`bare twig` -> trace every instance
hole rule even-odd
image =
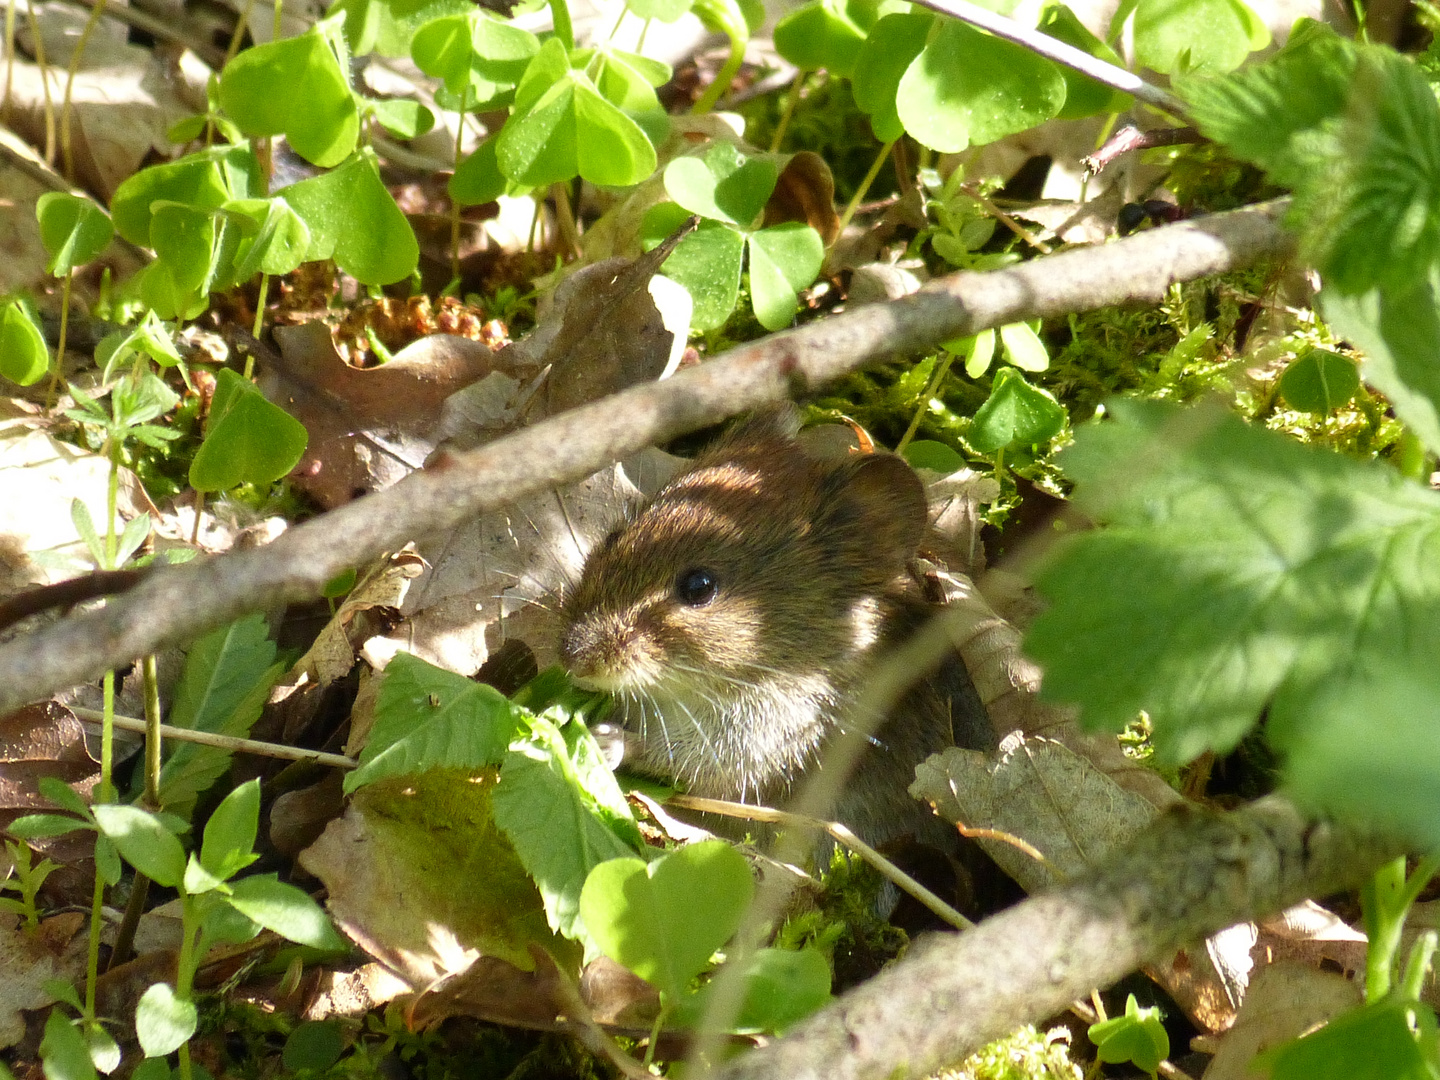
[[[1159,303],[1172,284],[1228,271],[1292,251],[1292,242],[1278,224],[1286,204],[1276,203],[1160,227],[1108,245],[1076,250],[989,273],[960,273],[938,279],[910,297],[869,305],[739,347],[713,361],[565,413],[415,473],[393,487],[301,524],[268,546],[158,569],[128,594],[0,646],[0,712],[90,680],[143,654],[188,641],[249,611],[317,595],[327,581],[423,534],[440,530],[535,492],[574,481],[630,453],[787,396],[803,394],[869,363],[1000,325],[1126,303]]]
[[[1096,985],[1105,986],[1147,962],[1166,959],[1179,947],[1239,921],[1279,911],[1298,900],[1355,886],[1400,849],[1386,841],[1308,819],[1282,798],[1270,797],[1227,815],[1188,806],[1168,812],[1107,865],[1054,892],[1029,899],[960,934],[934,938],[772,1044],[737,1059],[717,1072],[723,1080],[846,1080],[927,1076],[1019,1026],[1059,1012]]]
[[[1039,55],[1071,68],[1107,86],[1125,93],[1176,116],[1188,116],[1184,103],[1167,91],[1146,82],[1123,68],[1108,63],[1039,31],[1027,28],[1006,17],[963,0],[915,0],[922,6],[961,20],[1021,46]]]
[[[348,770],[359,766],[354,759],[341,755],[203,731],[160,724],[159,728],[162,738],[205,745],[236,752],[242,752],[281,759],[312,762]],[[116,715],[113,719],[113,727],[142,734],[146,732],[146,721],[138,718]],[[102,722],[104,714],[100,711],[74,706],[67,706],[78,719],[94,723]]]

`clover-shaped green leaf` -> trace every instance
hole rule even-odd
[[[595,867],[588,876],[580,897],[580,916],[587,931],[606,955],[656,986],[671,1003],[678,1001],[691,980],[702,971],[713,953],[734,934],[754,892],[753,878],[744,857],[724,841],[712,840],[684,846],[651,863],[629,858],[615,859]]]
[[[668,64],[636,54],[603,46],[593,49],[577,50],[572,56],[572,63],[576,68],[584,70],[602,96],[612,104],[628,113],[658,112],[661,108],[654,90],[669,81],[672,71]]]
[[[248,146],[228,146],[197,152],[170,163],[144,168],[121,183],[110,202],[115,230],[131,243],[147,247],[151,244],[152,207],[158,202],[170,202],[211,209],[218,208],[230,200],[250,198],[264,193],[264,180],[257,160]]]
[[[773,36],[775,48],[781,55],[802,70],[826,69],[832,75],[848,78],[854,73],[856,62],[866,38],[865,32],[852,20],[841,0],[814,0],[784,16],[775,26]]]
[[[1353,360],[1328,350],[1312,349],[1298,357],[1285,371],[1279,383],[1279,393],[1292,408],[1315,413],[1328,413],[1352,400],[1360,385],[1359,372]]]
[[[599,93],[585,74],[570,67],[566,47],[553,37],[543,45],[516,90],[515,109],[498,138],[495,155],[501,172],[517,182],[536,187],[580,177],[600,186],[630,186],[650,175],[656,167],[655,149],[641,127]]]
[[[718,142],[701,157],[688,156],[675,159],[665,168],[664,179],[667,193],[680,206],[694,214],[747,229],[755,223],[774,189],[779,173],[773,163],[762,159],[749,159],[730,142]]]
[[[192,463],[189,475],[191,486],[201,491],[227,490],[241,483],[268,484],[289,472],[299,460],[308,442],[308,434],[302,424],[265,398],[255,386],[236,372],[223,370],[218,373],[208,433]]]
[[[1134,54],[1137,64],[1165,74],[1194,73],[1222,74],[1238,68],[1249,53],[1267,46],[1271,40],[1268,28],[1242,0],[1189,0],[1181,5],[1168,0],[1139,0],[1135,7],[1133,25]]]
[[[1014,323],[999,327],[1000,340],[1011,363],[1024,371],[1039,372],[1046,370],[1049,365],[1049,357],[1045,345],[1038,335],[1035,328],[1025,323]]]
[[[36,210],[42,241],[51,257],[45,270],[58,277],[63,277],[76,267],[89,262],[103,251],[113,237],[114,227],[107,214],[91,200],[64,192],[47,192],[37,199]]]
[[[824,244],[814,227],[797,222],[790,222],[755,232],[747,238],[752,304],[757,320],[767,329],[774,331],[789,325],[797,308],[797,292],[813,283],[824,259]]]
[[[336,166],[354,151],[359,131],[358,111],[346,76],[322,26],[317,26],[301,36],[261,44],[244,51],[226,64],[220,79],[219,97],[224,110],[246,134],[261,136],[285,135],[293,149],[307,160],[321,167]]]
[[[488,139],[462,161],[456,169],[448,184],[448,194],[461,206],[477,205],[493,201],[510,189],[511,181],[500,171],[496,158],[496,138]]]
[[[1019,46],[986,34],[956,20],[944,20],[900,80],[896,96],[897,115],[907,131],[924,145],[943,152],[957,152],[971,145],[982,145],[1035,126],[1057,114],[1065,102],[1066,84],[1056,65]]]
[[[468,86],[474,96],[474,104],[495,100],[519,82],[533,57],[540,51],[540,42],[533,34],[482,10],[472,9],[464,14],[444,16],[427,23],[416,32],[411,44],[411,57],[425,73],[442,79],[451,95],[464,95]]]
[[[249,217],[257,226],[254,235],[241,239],[231,277],[237,283],[247,281],[257,272],[274,276],[289,273],[305,261],[311,242],[310,230],[303,219],[292,209],[286,199],[278,195],[266,200],[239,200],[226,204],[225,210]]]
[[[281,193],[312,233],[308,260],[334,258],[338,266],[364,284],[381,285],[400,280],[412,273],[418,262],[419,250],[413,230],[380,179],[375,152],[366,148],[329,173],[284,188]]]
[[[661,269],[663,274],[686,289],[694,302],[690,325],[699,330],[713,329],[722,325],[734,310],[737,302],[745,247],[745,237],[730,226],[707,220],[696,231],[682,239]],[[642,231],[647,246],[651,247],[670,234],[689,217],[688,211],[674,203],[662,203],[647,214]]]
[[[1048,440],[1063,429],[1067,415],[1063,407],[1047,391],[1029,384],[1017,369],[1003,368],[996,373],[990,396],[976,413],[965,439],[980,453],[990,453],[1012,445],[1028,446]]]
[[[663,22],[674,22],[689,11],[693,4],[693,0],[626,0],[626,7],[640,19],[657,19]]]
[[[880,19],[869,32],[855,64],[852,87],[856,104],[870,116],[870,122],[877,139],[887,143],[897,139],[906,132],[897,111],[897,92],[902,78],[910,65],[923,50],[935,17],[927,11],[891,13]]]
[[[1056,116],[1061,119],[1077,119],[1103,112],[1117,112],[1127,110],[1133,101],[1130,96],[1110,88],[1066,66],[1061,66],[1060,70],[1066,84],[1065,104]],[[1118,67],[1125,67],[1123,59],[1108,45],[1093,35],[1068,6],[1057,2],[1044,10],[1037,28],[1052,37]]]
[[[22,386],[32,385],[48,371],[49,355],[43,336],[25,306],[16,299],[0,308],[0,375]]]
[[[1128,996],[1125,1015],[1104,1020],[1090,1026],[1087,1035],[1097,1047],[1100,1061],[1113,1064],[1131,1062],[1141,1070],[1155,1075],[1161,1061],[1168,1057],[1170,1046],[1168,1037],[1160,1018],[1160,1009],[1151,1007],[1141,1009],[1132,993]]]

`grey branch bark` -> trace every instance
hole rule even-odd
[[[1189,806],[1172,809],[1108,864],[1056,891],[1027,900],[960,934],[949,934],[918,944],[909,956],[853,990],[773,1044],[751,1052],[712,1074],[715,1080],[855,1080],[928,1076],[1025,1023],[1042,1020],[1146,963],[1169,959],[1176,949],[1236,923],[1277,912],[1298,901],[1357,885],[1400,849],[1382,840],[1307,819],[1282,798],[1271,797],[1226,815]]]
[[[1170,225],[1103,246],[1079,249],[987,274],[960,273],[936,280],[916,294],[891,302],[863,307],[743,346],[663,382],[640,385],[607,399],[567,412],[408,477],[397,485],[293,528],[268,546],[157,570],[136,588],[95,610],[79,614],[0,646],[0,713],[88,680],[168,645],[182,644],[249,611],[318,595],[325,582],[421,535],[553,486],[576,481],[633,452],[790,395],[801,394],[874,361],[910,353],[991,327],[1118,304],[1160,302],[1171,285],[1237,269],[1264,257],[1289,254],[1293,244],[1278,224],[1284,205],[1276,203]]]

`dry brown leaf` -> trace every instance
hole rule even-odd
[[[0,912],[0,971],[5,975],[0,981],[0,1050],[13,1045],[25,1036],[25,1022],[20,1011],[41,1009],[56,1000],[42,988],[47,979],[61,979],[79,984],[84,978],[88,938],[88,918],[82,911],[71,911],[43,920],[33,933],[20,929],[17,916]]]

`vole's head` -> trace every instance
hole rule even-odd
[[[926,523],[925,495],[919,479],[900,458],[881,452],[828,461],[802,451],[786,414],[764,414],[738,426],[666,487],[639,513],[613,531],[589,556],[577,585],[564,596],[562,658],[582,683],[630,695],[717,699],[770,679],[825,680],[856,659],[877,637],[881,615],[878,598],[901,573],[922,539]]]

